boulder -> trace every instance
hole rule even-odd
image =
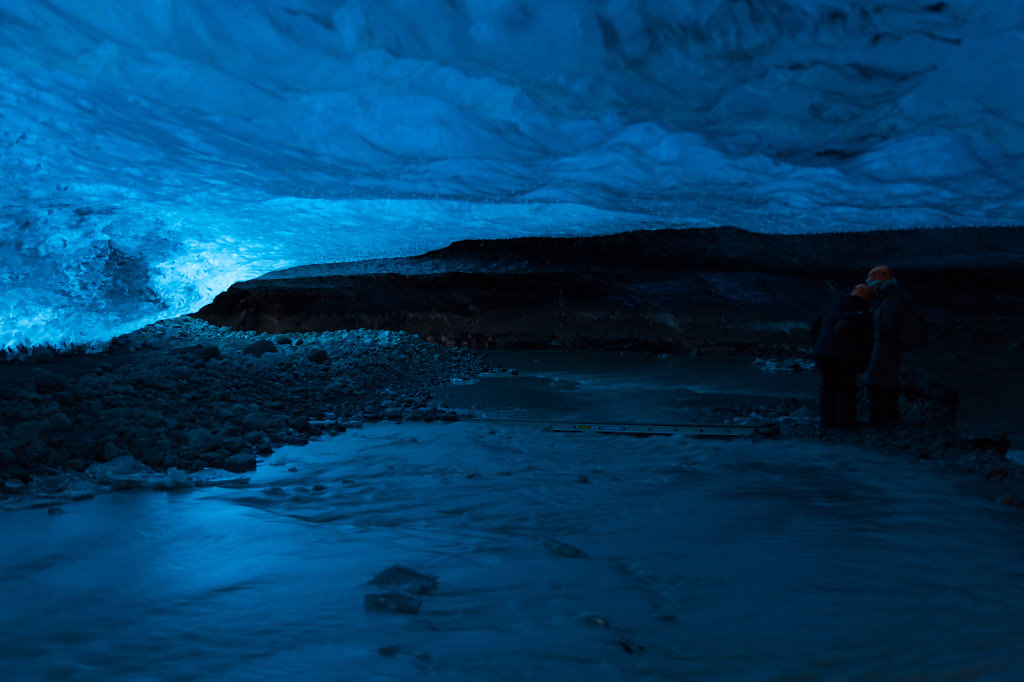
[[[74,405],[76,401],[75,394],[71,391],[59,391],[54,393],[53,397],[61,406],[69,407]]]
[[[269,340],[264,339],[255,342],[244,348],[242,352],[243,354],[252,355],[258,358],[267,353],[274,353],[279,352],[276,344]]]
[[[265,428],[266,420],[264,416],[259,412],[253,412],[243,417],[241,424],[242,431],[247,433],[253,431],[261,431]]]
[[[224,463],[223,468],[234,473],[239,473],[254,469],[256,468],[256,460],[254,456],[247,453],[243,453],[228,457]]]
[[[266,442],[270,439],[269,438],[266,433],[260,430],[252,430],[246,432],[243,437],[249,444],[256,444]]]
[[[219,447],[219,443],[216,437],[208,430],[202,427],[195,427],[186,432],[186,440],[190,448],[198,452],[208,452],[214,450]]]
[[[196,359],[204,362],[213,359],[217,359],[221,357],[221,349],[216,345],[195,345],[184,347],[171,352],[176,354],[180,354],[190,358]]]
[[[230,437],[223,440],[222,445],[223,448],[232,454],[236,454],[248,449],[248,443],[240,437]]]
[[[9,478],[18,480],[24,483],[27,483],[31,481],[31,477],[28,471],[23,467],[16,464],[6,466],[6,473]]]
[[[369,594],[364,597],[364,605],[367,610],[413,615],[418,614],[422,601],[407,594],[392,592],[387,593]]]
[[[52,393],[67,390],[70,385],[66,377],[47,371],[38,371],[35,376],[35,386],[37,393],[41,394]]]
[[[12,431],[10,437],[14,441],[19,441],[27,443],[39,439],[42,434],[48,430],[48,422],[39,420],[20,422]]]
[[[390,590],[394,592],[402,592],[410,594],[429,594],[436,589],[438,582],[438,577],[424,574],[400,565],[395,564],[376,575],[368,584]]]
[[[329,355],[323,348],[313,348],[308,351],[306,356],[309,361],[316,364],[323,364],[329,360]]]
[[[162,466],[166,455],[156,447],[150,447],[137,457],[141,462],[150,467],[154,468],[158,468]]]
[[[298,416],[288,420],[287,424],[291,428],[301,433],[309,433],[311,428],[308,419],[303,416]]]
[[[48,423],[50,432],[63,432],[70,431],[73,427],[72,421],[64,414],[58,412],[49,418]]]

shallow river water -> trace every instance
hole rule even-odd
[[[957,477],[903,459],[850,446],[766,439],[698,440],[676,435],[645,437],[546,431],[535,420],[603,419],[686,423],[720,403],[811,397],[813,376],[763,373],[734,361],[663,360],[612,355],[508,354],[501,359],[520,371],[440,389],[451,405],[473,405],[479,419],[447,423],[374,424],[270,456],[246,483],[167,490],[120,491],[60,505],[61,514],[42,507],[0,512],[0,675],[9,680],[1020,680],[1024,666],[1024,520],[1018,511],[963,493]],[[366,609],[364,596],[382,591],[367,582],[394,563],[439,578],[436,590],[423,596],[415,615]]]

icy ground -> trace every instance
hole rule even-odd
[[[1024,4],[999,0],[780,0],[653,2],[622,0],[321,0],[127,3],[110,0],[5,0],[0,5],[0,336],[0,346],[102,342],[152,321],[193,311],[235,281],[292,265],[422,253],[462,238],[594,234],[649,227],[699,227],[728,224],[765,233],[1022,224],[1024,118],[1019,83],[1024,82]]]
[[[70,680],[402,680],[421,677],[443,680],[910,679],[1016,680],[1024,661],[1021,512],[965,492],[962,479],[923,463],[854,446],[783,440],[695,440],[676,436],[643,438],[543,431],[529,419],[696,419],[709,405],[808,398],[814,379],[722,363],[594,362],[593,357],[536,355],[537,362],[517,362],[518,371],[448,388],[443,398],[478,413],[478,422],[374,424],[305,446],[281,448],[244,481],[169,491],[134,490],[0,514],[1,662],[11,679]],[[385,608],[367,607],[367,597],[388,592],[368,581],[395,564],[437,579],[436,589],[384,599]]]

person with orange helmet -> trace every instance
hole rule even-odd
[[[869,311],[869,303],[873,296],[871,288],[864,284],[858,284],[848,295],[841,298],[818,317],[812,325],[812,332],[816,337],[813,353],[814,360],[821,377],[819,398],[820,424],[823,428],[838,428],[842,430],[850,430],[856,427],[857,377],[867,366],[871,356],[874,335],[872,317]]]
[[[866,281],[868,286],[875,287],[881,286],[885,283],[894,279],[891,267],[886,265],[874,266],[869,272]]]
[[[901,332],[904,327],[904,319],[911,307],[918,310],[911,302],[908,294],[902,284],[895,279],[892,268],[886,265],[877,265],[869,271],[866,283],[872,290],[878,303],[874,313],[874,325],[875,335],[870,362],[862,380],[867,387],[871,425],[879,426],[899,423],[899,401],[901,362],[902,353],[905,349],[901,340]]]

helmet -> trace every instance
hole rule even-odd
[[[869,302],[873,296],[873,292],[870,286],[863,284],[858,284],[852,289],[851,295],[859,297]]]
[[[892,269],[888,266],[884,265],[879,265],[871,269],[868,274],[867,281],[868,285],[874,286],[878,283],[884,282],[893,279]]]

